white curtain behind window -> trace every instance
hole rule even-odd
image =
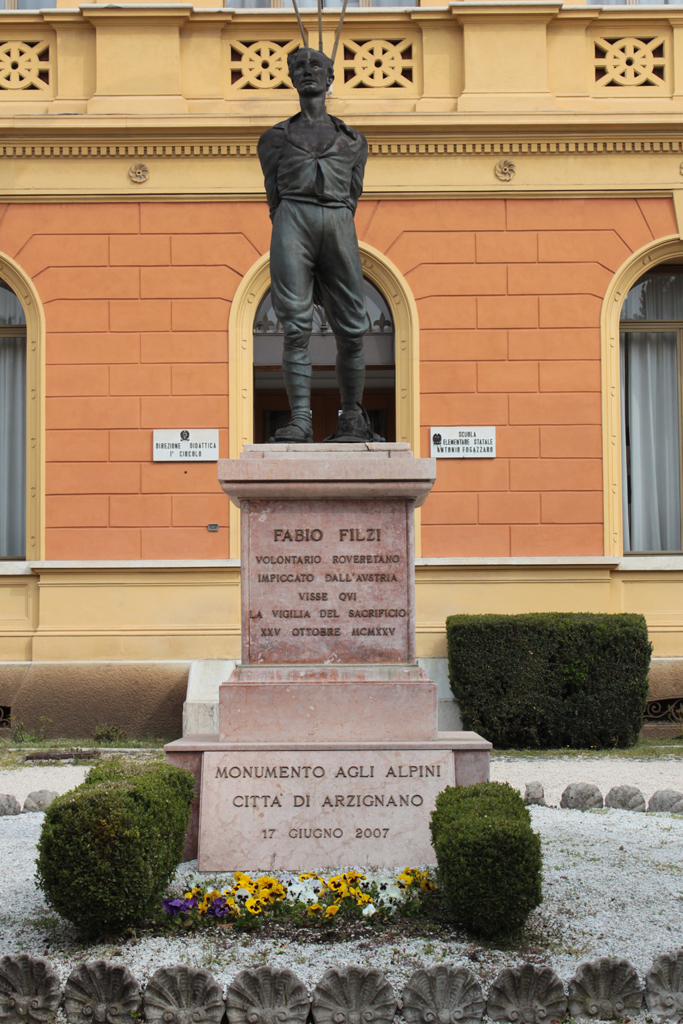
[[[681,550],[681,517],[677,346],[676,332],[664,332],[638,332],[622,334],[622,479],[626,485],[626,441],[628,436],[629,454],[630,510],[627,503],[627,489],[624,485],[624,549],[634,551]]]
[[[683,320],[683,268],[679,266],[662,266],[643,276],[629,291],[622,307],[621,321],[646,320]]]
[[[629,449],[627,432],[628,406],[626,368],[627,364],[628,334],[622,333],[620,337],[620,369],[621,391],[621,462],[622,484],[622,518],[624,551],[630,551],[630,516],[629,512],[630,500],[630,482]]]
[[[0,337],[0,558],[25,558],[26,480],[26,337]]]

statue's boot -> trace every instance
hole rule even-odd
[[[382,442],[386,440],[372,431],[369,416],[362,404],[357,403],[358,409],[351,411],[343,411],[338,418],[337,430],[334,434],[324,439],[325,443],[350,443],[373,442]]]
[[[269,443],[313,443],[312,418],[312,412],[298,411],[293,414],[290,422],[286,425],[276,430],[272,438],[270,438]]]

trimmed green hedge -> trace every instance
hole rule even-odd
[[[462,814],[475,813],[479,815],[495,815],[516,818],[530,824],[530,815],[519,792],[507,783],[488,782],[464,786],[448,787],[438,794],[431,817],[430,827],[433,844],[447,821]]]
[[[540,837],[532,831],[529,813],[518,793],[504,783],[482,783],[467,787],[448,788],[439,795],[431,819],[432,840],[436,852],[442,897],[452,919],[485,938],[498,938],[513,935],[523,927],[530,911],[542,902],[541,879],[542,859]]]
[[[651,648],[644,616],[632,614],[540,613],[517,615],[454,615],[446,619],[450,680],[465,728],[478,732],[498,748],[623,747],[634,745],[641,729],[646,706]]]
[[[125,768],[119,763],[98,765],[91,770],[84,784],[56,799],[47,810],[38,846],[37,876],[39,885],[53,909],[88,934],[119,930],[137,923],[157,909],[177,866],[181,861],[194,791],[194,780],[191,774],[177,767],[163,763]]]

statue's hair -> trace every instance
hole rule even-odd
[[[334,75],[334,65],[332,59],[321,51],[311,47],[300,47],[300,48],[288,54],[287,58],[288,70],[291,77],[293,69],[293,64],[298,55],[307,50],[317,54],[320,58],[322,62],[327,68],[333,79]]]

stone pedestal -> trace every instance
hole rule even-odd
[[[199,794],[185,856],[198,854],[199,870],[292,869],[352,864],[381,867],[434,861],[427,827],[436,796],[445,786],[487,780],[490,744],[474,733],[437,733],[436,686],[415,663],[413,510],[423,503],[436,477],[434,459],[414,459],[407,444],[361,444],[357,445],[251,445],[238,460],[221,460],[218,465],[220,485],[241,510],[242,576],[242,661],[220,688],[218,736],[187,736],[166,746],[167,759],[191,769],[197,777]]]

